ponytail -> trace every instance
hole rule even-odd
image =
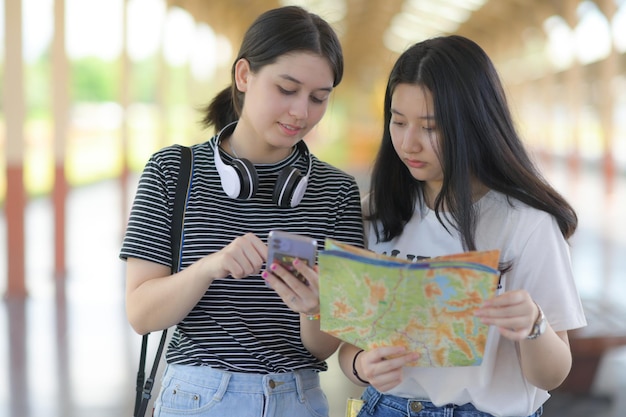
[[[201,122],[204,127],[214,126],[217,133],[230,123],[239,119],[239,114],[234,105],[232,93],[232,87],[229,86],[218,93],[209,104],[204,109],[205,116],[203,118]]]

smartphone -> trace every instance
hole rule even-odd
[[[315,239],[305,236],[287,232],[274,230],[269,232],[268,239],[268,266],[275,262],[279,264],[290,271],[305,284],[308,284],[305,278],[295,270],[292,263],[295,258],[298,258],[312,267],[315,264],[317,252],[317,242]]]

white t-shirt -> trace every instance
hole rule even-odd
[[[500,249],[502,262],[512,262],[512,269],[503,275],[498,293],[525,288],[542,309],[554,331],[572,330],[587,324],[572,272],[568,244],[563,237],[554,218],[547,213],[530,207],[495,191],[490,191],[476,203],[479,213],[476,234],[477,250]],[[386,393],[402,397],[429,400],[436,405],[472,403],[477,409],[498,416],[528,416],[535,412],[550,396],[547,392],[534,386],[523,377],[519,359],[519,344],[501,336],[495,327],[490,327],[483,363],[479,366],[441,368],[405,367],[402,383]],[[377,243],[372,223],[365,224],[369,249],[375,252],[409,259],[438,256],[463,252],[460,236],[455,229],[448,227],[452,235],[442,227],[432,210],[418,206],[414,215],[404,229],[402,235],[388,242]]]

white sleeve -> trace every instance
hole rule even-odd
[[[526,223],[526,240],[518,242],[517,252],[514,257],[511,271],[506,274],[506,286],[505,290],[526,289],[534,300],[541,306],[552,328],[556,331],[570,330],[585,326],[586,322],[582,305],[573,274],[569,247],[567,242],[562,235],[554,217],[543,212],[538,215],[532,223]]]

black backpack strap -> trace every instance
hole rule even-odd
[[[146,353],[149,333],[142,336],[142,341],[141,348],[139,365],[136,382],[136,396],[135,401],[134,412],[133,416],[138,417],[138,413],[141,402],[143,388],[145,377],[145,369]]]
[[[189,190],[191,185],[192,158],[193,158],[191,148],[185,146],[181,146],[181,163],[180,170],[178,174],[173,213],[171,233],[172,245],[172,274],[179,271],[180,266],[184,219]]]
[[[172,254],[172,274],[178,272],[180,268],[184,218],[187,201],[191,184],[191,175],[193,163],[193,155],[190,147],[181,146],[181,164],[177,179],[171,230]],[[149,333],[142,336],[142,342],[139,366],[137,377],[136,396],[134,413],[134,417],[144,417],[150,397],[159,363],[167,337],[167,329],[163,329],[157,351],[149,378],[144,383],[146,354]]]

